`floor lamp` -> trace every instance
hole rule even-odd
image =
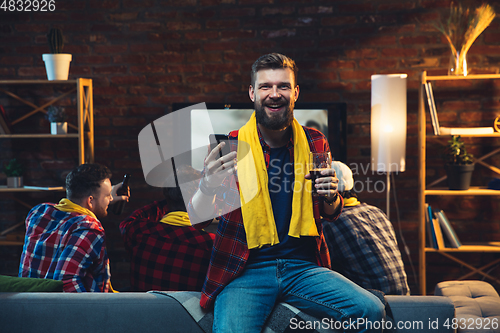
[[[406,85],[407,74],[390,74],[388,75],[371,75],[371,147],[372,171],[387,173],[386,210],[388,218],[390,218],[390,172],[405,172],[405,158],[407,115],[407,83]]]

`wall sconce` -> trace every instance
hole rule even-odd
[[[387,216],[390,217],[390,213],[389,209],[390,203],[389,195],[390,193],[390,172],[405,172],[405,159],[407,116],[407,74],[390,74],[388,75],[371,75],[371,147],[372,171],[383,172],[387,173],[386,210]]]

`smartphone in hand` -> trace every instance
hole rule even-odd
[[[210,149],[212,150],[219,144],[224,141],[225,142],[225,146],[219,151],[219,156],[221,157],[231,152],[231,146],[230,141],[228,135],[220,134],[210,134],[209,137],[210,145]]]

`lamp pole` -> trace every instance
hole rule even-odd
[[[371,89],[371,149],[372,171],[382,172],[386,172],[386,213],[388,218],[390,218],[390,172],[405,172],[406,129],[407,125],[406,113],[407,107],[407,100],[406,96],[407,92],[406,85],[407,74],[389,74],[387,75],[372,75],[371,80],[372,84]]]
[[[386,182],[387,186],[386,193],[386,214],[388,219],[390,220],[390,172],[387,172],[386,175]]]

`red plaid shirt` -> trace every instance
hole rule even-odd
[[[19,269],[19,277],[25,277],[63,280],[63,288],[65,292],[107,292],[109,288],[110,275],[109,270],[109,261],[105,247],[105,234],[101,223],[93,217],[74,212],[65,212],[57,210],[51,202],[35,206],[30,212],[26,220],[26,233],[24,246]]]
[[[174,226],[159,222],[163,216],[169,212],[166,200],[154,202],[133,212],[127,219],[120,223],[120,228],[127,250],[131,256],[131,286],[134,291],[163,290],[178,291],[184,290],[189,291],[200,291],[203,285],[208,267],[214,239],[214,234],[190,227]]]
[[[247,244],[245,231],[240,208],[231,211],[231,206],[240,206],[238,187],[233,177],[228,177],[222,185],[224,197],[217,195],[216,202],[216,210],[224,206],[223,211],[230,211],[230,212],[220,217],[212,254],[206,280],[202,290],[200,305],[207,310],[212,307],[216,297],[226,285],[243,272],[250,253]],[[313,212],[319,236],[316,237],[316,260],[318,265],[330,268],[330,258],[327,246],[323,234],[320,209],[321,201],[318,196],[313,196]],[[306,134],[311,152],[317,152],[330,151],[328,142],[322,133],[312,128],[303,127]],[[270,159],[270,148],[265,142],[259,131],[259,137],[266,163],[266,167],[269,167]],[[293,162],[293,139],[291,138],[287,145]],[[191,202],[188,207],[188,213],[199,220],[194,211]],[[238,131],[230,132],[230,138],[237,139]],[[338,214],[329,220],[335,220],[340,214],[340,209]],[[206,224],[200,224],[196,227],[206,227]],[[343,201],[339,195],[342,207]]]

